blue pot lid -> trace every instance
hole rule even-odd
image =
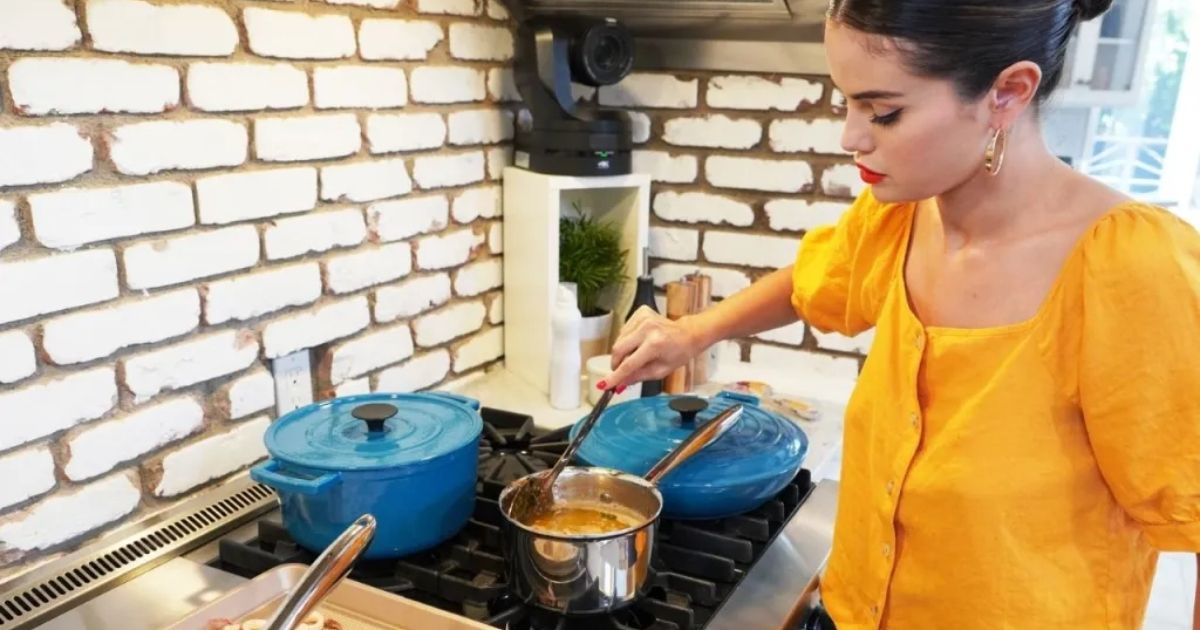
[[[441,393],[394,394],[388,393],[343,397],[309,405],[286,414],[271,425],[265,433],[266,448],[272,457],[285,463],[326,470],[377,470],[404,467],[435,459],[477,442],[483,428],[477,401]]]
[[[712,398],[658,396],[631,400],[613,406],[606,410],[578,451],[577,458],[583,464],[616,469],[643,476],[656,463],[701,426],[734,404],[743,404],[744,415],[726,434],[683,463],[660,482],[662,487],[725,487],[785,476],[789,479],[798,472],[807,450],[807,436],[793,422],[762,409],[757,397],[740,393],[723,392]],[[578,423],[571,430],[572,437],[578,430]]]

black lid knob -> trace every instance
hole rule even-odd
[[[351,415],[356,418],[367,422],[369,433],[376,433],[384,431],[384,425],[385,421],[396,415],[398,411],[397,407],[391,404],[385,403],[371,403],[358,406],[351,411]]]
[[[680,414],[681,423],[687,425],[694,424],[696,416],[707,408],[709,404],[708,401],[702,398],[690,396],[673,398],[669,403],[669,407]]]

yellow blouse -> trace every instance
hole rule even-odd
[[[853,335],[876,326],[875,340],[846,413],[843,468],[834,544],[821,592],[838,629],[1140,628],[1159,549],[1200,552],[1200,234],[1163,209],[1132,203],[1111,210],[1082,236],[1036,316],[1022,323],[978,330],[923,326],[910,307],[902,274],[916,204],[882,204],[866,191],[836,226],[812,231],[804,238],[794,270],[793,304],[799,315],[817,329]]]

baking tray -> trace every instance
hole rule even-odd
[[[341,582],[316,609],[323,614],[340,622],[344,630],[495,630],[492,627],[347,579]],[[304,564],[285,564],[264,573],[170,626],[166,630],[205,630],[209,619],[224,618],[240,621],[253,618],[268,619],[284,596],[298,584],[307,568]]]

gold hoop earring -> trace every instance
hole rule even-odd
[[[989,175],[994,176],[998,175],[1003,165],[1007,144],[1007,131],[998,128],[994,132],[985,152],[985,161],[984,166]]]

